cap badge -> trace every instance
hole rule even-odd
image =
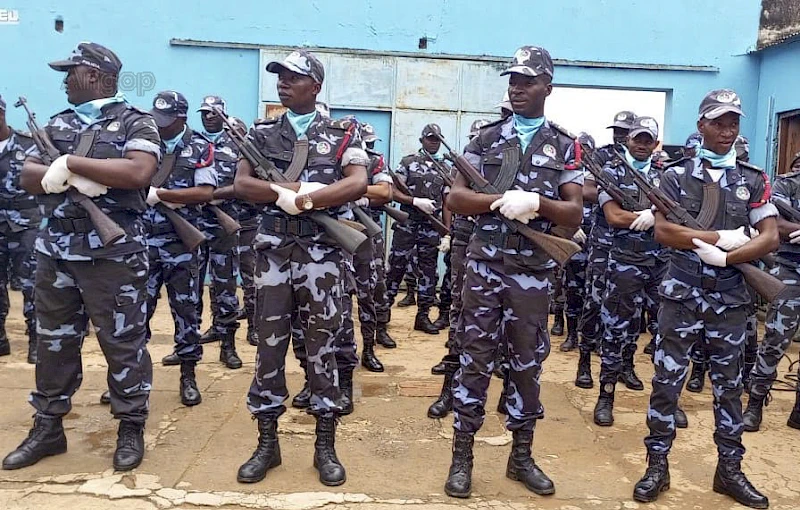
[[[530,59],[531,55],[527,49],[521,48],[515,54],[514,58],[518,64],[523,65]]]
[[[119,121],[115,121],[111,123],[110,123],[106,129],[110,132],[118,132],[121,126]]]
[[[161,110],[169,108],[169,104],[162,98],[157,98],[154,104],[155,108]]]
[[[727,91],[722,91],[724,92],[720,92],[716,97],[716,100],[723,103],[730,103],[734,101],[735,98],[736,100],[736,96],[733,92]]]
[[[618,121],[622,121],[627,120],[627,116],[625,113],[621,113],[616,116],[616,120]]]
[[[654,128],[656,127],[656,123],[653,119],[647,118],[640,120],[640,125],[647,128]]]

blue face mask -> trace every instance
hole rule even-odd
[[[73,107],[72,109],[84,124],[91,125],[99,120],[102,114],[102,108],[110,104],[123,102],[126,100],[123,93],[119,92],[115,96],[108,98],[104,98],[86,102]]]
[[[729,152],[723,155],[720,155],[704,147],[700,148],[697,156],[702,160],[706,160],[710,163],[712,168],[725,169],[732,169],[736,167],[736,160],[737,154],[734,146],[732,146]]]
[[[186,132],[187,126],[185,125],[181,133],[172,139],[166,140],[162,140],[166,148],[166,153],[169,154],[173,153],[178,144]]]
[[[545,117],[529,118],[517,114],[513,114],[514,126],[523,152],[525,152],[533,138],[545,121]]]
[[[201,133],[213,143],[217,143],[217,142],[225,130],[214,133],[211,133],[203,129]]]
[[[315,110],[307,114],[297,114],[290,110],[287,110],[287,117],[298,138],[305,135],[312,122],[318,113]]]
[[[640,171],[648,171],[651,164],[651,156],[644,161],[640,161],[633,157],[629,151],[627,147],[623,146],[624,148],[624,156],[627,162],[634,168]]]

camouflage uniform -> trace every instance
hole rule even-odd
[[[309,366],[307,370],[311,395],[309,413],[321,416],[331,416],[340,413],[337,364],[335,356],[335,337],[342,325],[345,270],[343,250],[332,243],[316,224],[301,216],[290,216],[273,204],[264,206],[255,243],[257,261],[255,276],[257,296],[256,325],[259,342],[256,358],[256,372],[249,391],[247,401],[250,412],[261,419],[275,419],[285,411],[284,403],[288,395],[285,378],[285,357],[292,333],[292,319],[296,317],[301,327]],[[300,181],[330,184],[342,178],[340,161],[336,158],[343,144],[348,123],[325,118],[318,113],[306,132],[309,142],[309,154],[307,166],[300,175]],[[297,136],[285,115],[279,118],[258,122],[252,127],[248,136],[260,151],[282,169],[288,168]],[[353,216],[347,205],[326,210],[329,215],[350,220]],[[360,141],[357,136],[350,139],[348,147],[360,149]]]
[[[660,288],[662,302],[658,318],[660,332],[654,356],[655,372],[647,420],[650,433],[644,441],[651,454],[668,454],[675,436],[675,411],[688,369],[689,353],[693,345],[701,344],[708,354],[714,399],[715,431],[714,437],[720,459],[740,461],[746,451],[740,439],[743,431],[741,399],[743,346],[745,341],[746,306],[751,300],[740,272],[731,267],[717,267],[706,264],[691,250],[674,250],[670,251],[670,266]],[[765,218],[777,215],[775,207],[768,203],[770,192],[766,175],[755,167],[739,162],[735,169],[726,169],[719,182],[721,193],[720,207],[709,230],[732,229],[754,225]],[[701,211],[704,182],[711,182],[698,157],[666,170],[659,186],[668,197],[680,203],[694,217]]]
[[[434,304],[437,279],[437,264],[440,236],[418,209],[412,205],[404,204],[400,208],[411,215],[405,224],[394,223],[393,228],[394,232],[389,262],[389,268],[386,278],[388,299],[392,304],[399,291],[399,285],[406,272],[410,258],[416,253],[418,262],[417,269],[419,273],[418,286],[418,305],[420,312],[427,312]],[[431,199],[436,202],[435,215],[440,216],[441,212],[444,187],[444,181],[435,169],[433,164],[420,150],[418,153],[406,156],[400,162],[396,174],[403,179],[414,197]]]
[[[155,311],[162,284],[166,285],[169,303],[173,316],[175,328],[174,336],[175,352],[181,361],[196,362],[202,358],[203,349],[199,342],[199,250],[189,251],[179,238],[171,222],[155,207],[149,207],[144,215],[147,228],[150,268],[147,285],[148,299],[148,339],[151,335],[149,325]],[[206,185],[217,187],[217,177],[214,167],[214,150],[207,139],[187,126],[173,153],[178,153],[173,170],[162,188],[167,189],[183,189]],[[199,225],[203,208],[199,205],[184,205],[175,210],[192,225]],[[162,150],[166,151],[162,142]]]
[[[580,319],[585,301],[586,274],[588,262],[588,249],[585,242],[582,250],[571,257],[565,268],[565,310],[568,321],[572,319],[576,321]],[[592,213],[592,207],[584,201],[583,212],[583,218],[581,228],[587,235],[587,243],[591,227]]]
[[[593,207],[594,215],[590,232],[587,241],[588,248],[585,275],[585,297],[579,323],[579,328],[581,335],[579,346],[581,352],[592,352],[599,346],[603,336],[602,322],[599,316],[606,287],[605,274],[608,266],[609,254],[612,244],[611,231],[601,207],[597,205]]]
[[[253,205],[239,200],[237,207],[238,213],[236,217],[241,227],[238,237],[238,247],[239,269],[243,294],[243,304],[247,320],[247,341],[253,345],[257,345],[257,337],[255,324],[256,302],[256,289],[254,277],[256,262],[256,252],[254,248],[255,237],[258,231],[259,215],[259,209]]]
[[[36,373],[37,388],[29,399],[40,415],[63,416],[71,410],[71,398],[81,384],[82,374],[80,351],[90,319],[107,361],[111,411],[115,418],[140,423],[146,421],[152,377],[152,365],[146,346],[146,289],[148,266],[144,221],[146,190],[111,189],[92,200],[126,231],[126,235],[111,246],[105,248],[83,209],[71,203],[65,194],[48,195],[55,205],[47,224],[36,239],[37,263],[35,291],[38,343]],[[73,154],[83,133],[94,132],[96,137],[88,156],[96,159],[121,158],[129,151],[145,152],[161,157],[160,139],[152,116],[124,102],[116,102],[102,107],[100,118],[88,126],[70,109],[53,116],[45,129],[61,154]],[[28,155],[40,158],[38,148],[32,147]]]
[[[543,417],[544,410],[539,397],[540,392],[539,379],[543,363],[550,353],[550,340],[546,329],[551,289],[556,263],[522,236],[511,234],[496,215],[487,213],[477,217],[475,231],[467,250],[462,312],[457,331],[461,349],[460,365],[453,382],[455,431],[473,434],[483,425],[485,400],[497,350],[503,338],[507,342],[510,367],[506,405],[508,430],[533,430],[536,420]],[[573,160],[573,140],[546,122],[534,136],[525,152],[511,188],[537,192],[551,199],[559,199],[559,186],[572,182],[583,184],[582,172],[564,169]],[[519,144],[512,117],[487,125],[466,147],[465,156],[491,182],[495,182],[500,172],[503,150]],[[527,224],[531,228],[546,233],[553,223],[541,216]]]
[[[29,350],[35,355],[36,343],[36,332],[34,298],[34,285],[36,256],[33,249],[42,218],[37,200],[22,189],[19,180],[26,154],[33,146],[33,142],[29,135],[11,129],[11,134],[0,154],[0,177],[2,181],[0,188],[0,344],[6,343],[5,322],[10,306],[7,286],[11,283],[12,288],[22,289],[23,298],[23,312],[29,336]]]

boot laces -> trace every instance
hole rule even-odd
[[[123,422],[120,424],[119,435],[119,446],[122,447],[133,448],[136,444],[138,437],[138,427],[134,424]]]

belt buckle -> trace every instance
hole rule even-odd
[[[506,247],[513,250],[517,251],[521,251],[521,236],[515,235],[509,235],[506,239]]]
[[[283,233],[284,229],[282,222],[282,218],[274,217],[272,217],[272,230],[277,233]]]
[[[701,288],[704,290],[715,290],[717,282],[716,278],[709,276],[705,275],[701,277]]]
[[[295,218],[288,218],[287,231],[288,233],[296,236],[300,235],[300,225],[299,221]]]

